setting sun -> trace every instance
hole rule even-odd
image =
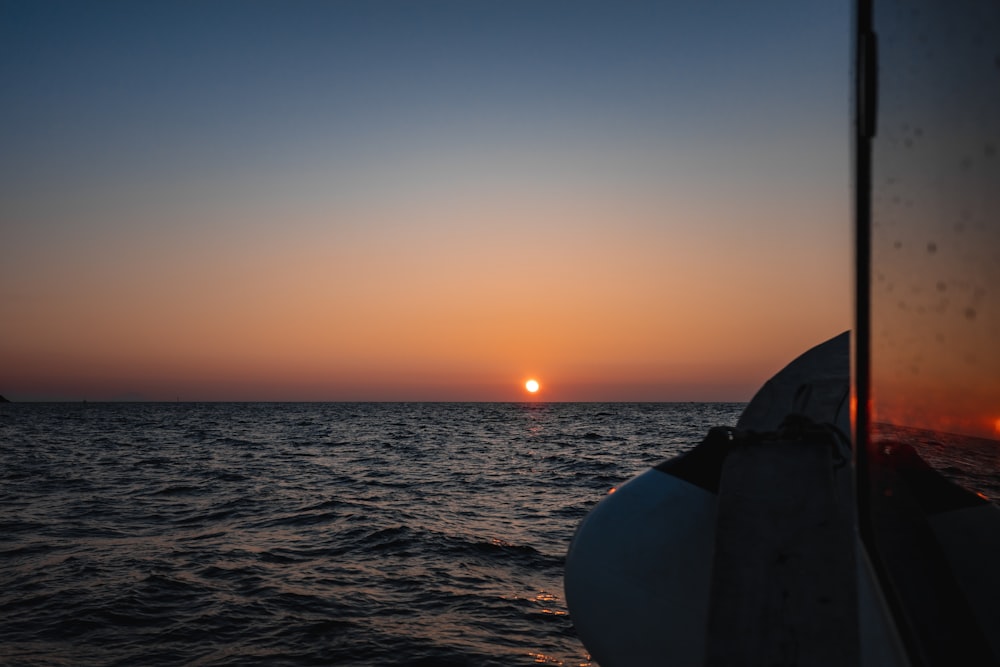
[[[531,393],[535,393],[539,390],[540,386],[538,382],[533,379],[529,379],[525,384],[526,390]]]

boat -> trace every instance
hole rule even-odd
[[[895,613],[859,532],[850,445],[850,337],[845,332],[805,352],[763,385],[744,410],[735,427],[717,427],[688,452],[658,464],[620,486],[598,503],[578,527],[565,562],[565,593],[573,624],[594,660],[603,667],[657,665],[748,664],[908,665],[925,663],[912,660]],[[922,640],[931,665],[948,654],[977,656],[976,664],[996,664],[1000,656],[1000,630],[993,593],[1000,590],[995,564],[1000,556],[1000,509],[993,503],[943,477],[902,442],[883,449],[882,471],[891,478],[877,514],[908,562],[910,587],[921,596],[906,613],[909,621],[933,628]]]

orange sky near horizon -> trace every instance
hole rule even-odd
[[[298,33],[286,51],[247,54],[263,71],[257,79],[235,69],[224,40],[252,43],[289,21],[358,21],[335,7],[246,18],[239,33],[187,43],[201,59],[197,67],[170,49],[151,53],[142,35],[162,30],[171,39],[189,29],[185,11],[157,4],[160,20],[134,16],[136,37],[104,36],[100,15],[28,17],[55,42],[7,41],[27,90],[0,124],[13,149],[0,162],[7,184],[0,192],[3,244],[0,271],[0,393],[14,400],[525,400],[524,379],[535,375],[543,384],[536,400],[747,400],[768,377],[806,349],[850,328],[852,271],[848,147],[847,8],[816,3],[757,15],[734,3],[735,25],[653,6],[585,14],[569,29],[558,12],[529,21],[504,16],[509,45],[455,32],[482,17],[432,13],[424,28],[463,54],[409,51],[407,41],[426,37],[403,25],[357,27],[350,42]],[[595,24],[620,35],[600,48],[583,38]],[[705,59],[698,34],[726,40],[727,49]],[[776,40],[815,45],[799,62]],[[414,88],[404,70],[415,57],[426,80]],[[158,67],[167,71],[161,91],[141,77]],[[536,54],[526,47],[550,38],[565,48]],[[244,88],[215,93],[226,74]],[[782,30],[771,23],[776,16],[802,29]],[[268,78],[269,67],[295,74]],[[347,55],[363,69],[346,71]]]
[[[738,256],[737,240],[670,238],[665,231],[635,239],[627,227],[595,221],[591,233],[580,223],[585,213],[564,213],[583,230],[562,239],[550,216],[538,221],[521,218],[522,227],[496,225],[501,231],[478,238],[420,224],[392,239],[359,238],[347,253],[339,252],[334,238],[295,245],[288,239],[228,252],[210,243],[183,253],[166,243],[149,242],[147,254],[125,247],[110,263],[103,247],[90,258],[79,247],[49,267],[47,282],[31,285],[37,298],[22,304],[7,328],[5,345],[16,350],[6,368],[6,380],[26,393],[54,391],[72,397],[131,396],[163,400],[179,395],[199,400],[235,398],[249,400],[382,398],[517,399],[514,389],[528,373],[546,380],[545,399],[746,400],[764,380],[799,352],[844,328],[848,313],[846,293],[839,304],[809,302],[815,290],[836,295],[836,280],[815,281],[817,257],[762,264],[759,252]],[[797,284],[788,274],[814,277]],[[731,255],[721,264],[703,259]]]

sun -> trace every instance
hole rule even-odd
[[[540,389],[540,385],[536,379],[530,379],[525,382],[525,389],[530,393],[534,394]]]

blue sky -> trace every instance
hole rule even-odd
[[[0,2],[0,221],[3,237],[0,315],[13,326],[0,350],[13,372],[7,393],[75,395],[84,392],[159,395],[185,383],[162,367],[190,369],[189,393],[221,396],[251,382],[234,371],[262,363],[253,381],[303,397],[504,397],[504,387],[527,372],[563,378],[564,397],[672,397],[696,376],[719,378],[723,366],[742,369],[714,395],[745,395],[760,373],[850,325],[849,2],[374,2]],[[744,322],[744,336],[720,334],[715,313],[729,310]],[[398,384],[391,369],[406,366],[415,377],[440,376],[423,395],[420,381]],[[530,318],[541,332],[533,341],[510,334],[519,318]],[[426,307],[421,316],[400,293],[419,287]],[[65,373],[33,371],[60,357]],[[278,380],[269,374],[282,367],[299,369]],[[602,331],[580,333],[588,316]],[[804,310],[798,319],[786,314],[789,302]],[[209,379],[194,370],[216,363]],[[496,340],[515,340],[499,354]],[[545,301],[565,304],[558,316]]]

